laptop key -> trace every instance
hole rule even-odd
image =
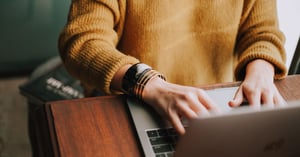
[[[169,153],[167,153],[167,157],[173,157],[173,154],[175,153],[171,152]]]
[[[154,157],[168,157],[164,154],[156,154],[156,156]]]
[[[170,137],[158,137],[156,138],[150,138],[150,142],[152,145],[165,144],[169,144],[174,143],[173,139]]]
[[[168,129],[167,130],[169,135],[175,135],[173,136],[177,135],[178,135],[178,134],[174,128],[170,128]]]
[[[152,147],[155,153],[170,152],[172,151],[172,149],[170,145],[156,145]]]
[[[151,130],[147,131],[148,138],[149,137],[157,137],[158,135],[157,131],[155,130]]]
[[[174,128],[164,128],[166,129],[162,129],[148,130],[146,131],[149,138],[149,140],[152,146],[153,150],[157,157],[163,156],[168,157],[172,156],[172,155],[175,150],[175,146],[178,139],[178,135]]]
[[[157,130],[157,131],[160,137],[161,136],[167,136],[168,134],[167,130],[165,129],[161,129]]]

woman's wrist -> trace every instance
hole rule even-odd
[[[139,63],[131,66],[126,72],[123,77],[122,82],[122,89],[126,94],[137,97],[137,98],[142,99],[143,95],[143,92],[145,87],[148,82],[155,78],[159,78],[163,80],[165,80],[164,76],[158,72],[154,70],[149,66],[145,64],[141,63]]]
[[[143,91],[142,95],[143,99],[146,99],[153,96],[154,95],[161,95],[163,91],[165,91],[168,87],[165,85],[170,84],[168,82],[162,79],[157,77],[158,78],[154,78],[148,82]]]
[[[250,74],[252,75],[254,74],[259,75],[265,75],[270,76],[273,80],[275,73],[274,66],[269,62],[265,60],[261,59],[257,59],[253,61],[249,62],[246,68],[246,75],[250,75]]]
[[[133,64],[128,64],[120,68],[114,76],[111,82],[111,89],[115,90],[116,91],[122,91],[122,80],[126,72],[132,65]]]

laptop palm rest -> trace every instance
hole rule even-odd
[[[146,157],[147,156],[155,156],[155,155],[151,147],[151,145],[145,131],[150,129],[159,128],[167,128],[171,127],[171,124],[164,118],[159,115],[151,106],[140,101],[134,98],[128,98],[127,100],[127,104],[133,121],[144,152]],[[229,101],[233,98],[238,87],[229,87],[227,88],[220,88],[211,90],[207,90],[208,95],[219,105],[221,110],[227,111],[231,110],[227,103]],[[187,120],[183,120],[185,126],[189,125]]]

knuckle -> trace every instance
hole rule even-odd
[[[263,88],[262,91],[267,94],[272,94],[273,93],[271,89],[267,88]]]
[[[194,95],[194,92],[190,91],[188,91],[182,94],[182,98],[185,100],[189,100],[193,99]]]
[[[262,91],[265,93],[269,94],[274,93],[276,93],[274,89],[266,86],[264,86],[263,88],[262,86]]]
[[[245,85],[244,88],[245,92],[248,93],[256,93],[258,90],[259,89],[252,86],[249,86]]]
[[[174,109],[175,108],[171,105],[169,105],[166,110],[166,114],[171,118],[173,117]]]
[[[172,113],[172,109],[171,108],[167,108],[167,116],[168,114],[171,118]]]
[[[195,92],[198,96],[201,95],[199,96],[206,94],[206,92],[202,89],[196,89]]]

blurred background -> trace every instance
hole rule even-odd
[[[57,43],[58,35],[66,21],[70,0],[1,0],[0,5],[0,17],[1,21],[0,28],[0,157],[28,157],[32,155],[28,137],[27,122],[27,105],[26,98],[20,94],[18,87],[29,79],[31,72],[41,64],[54,56],[58,56]],[[300,19],[296,16],[300,14],[300,0],[278,0],[278,10],[280,23],[280,27],[286,36],[287,61],[286,66],[289,67],[297,44],[300,33]]]
[[[61,30],[66,20],[70,0],[2,0],[0,6],[1,6],[0,13],[1,20],[0,39],[0,71],[1,75],[27,74],[29,72],[39,64],[51,57],[57,55],[57,42],[58,34]]]
[[[28,135],[27,118],[27,102],[25,97],[20,94],[18,87],[29,79],[31,72],[41,64],[53,57],[58,55],[57,44],[58,35],[66,21],[68,11],[71,0],[0,0],[0,17],[1,21],[0,28],[0,157],[28,157],[32,156]]]

